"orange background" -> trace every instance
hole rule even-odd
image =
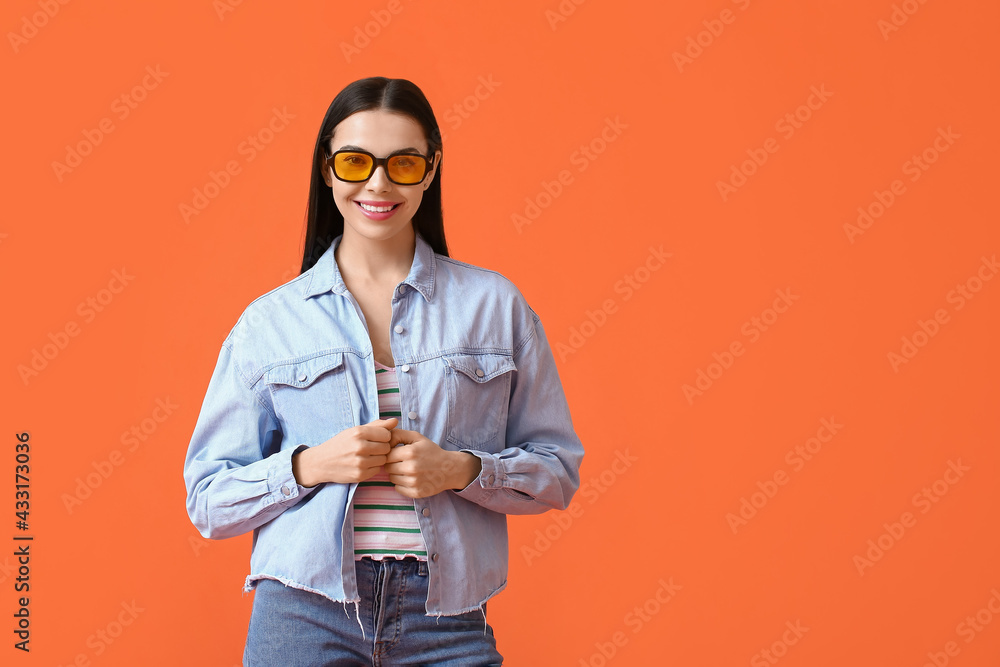
[[[489,607],[500,650],[510,665],[923,665],[994,666],[1000,652],[1000,569],[996,331],[1000,285],[983,262],[998,253],[997,5],[993,2],[765,1],[452,3],[430,0],[262,3],[117,3],[104,0],[15,0],[4,4],[5,155],[2,168],[8,205],[0,230],[4,325],[0,535],[0,632],[4,664],[239,665],[252,598],[240,593],[249,562],[250,536],[218,542],[201,539],[185,515],[182,462],[222,340],[250,300],[297,275],[311,152],[327,105],[344,84],[372,74],[412,79],[426,92],[444,133],[443,192],[451,255],[509,276],[543,320],[558,364],[586,455],[572,511],[511,519],[511,584]],[[31,653],[13,650],[14,579],[14,433],[31,437]],[[241,170],[187,223],[179,211],[232,159]],[[251,161],[239,146],[268,125],[276,108],[294,116]],[[68,174],[54,168],[104,120],[114,127]],[[860,235],[844,228],[879,199],[892,202]],[[799,465],[793,452],[819,433],[828,441]],[[145,79],[149,88],[125,118],[120,100]],[[39,373],[21,378],[36,351],[51,355]],[[892,364],[924,321],[913,358]],[[701,372],[715,376],[700,395],[684,394]],[[781,314],[767,311],[784,290],[795,297]],[[121,437],[134,427],[146,431],[131,451]],[[646,260],[659,247],[671,256],[661,265]],[[926,171],[910,162],[927,150]],[[718,183],[740,183],[723,198]],[[517,228],[514,213],[535,219]]]

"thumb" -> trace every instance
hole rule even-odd
[[[395,428],[398,424],[399,418],[393,417],[386,419],[379,419],[369,422],[370,425],[386,428],[387,430],[391,430]]]

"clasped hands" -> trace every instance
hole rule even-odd
[[[323,443],[303,450],[292,456],[293,474],[300,485],[310,487],[324,482],[351,483],[364,481],[376,475],[383,466],[398,493],[411,498],[424,498],[448,489],[461,490],[477,478],[481,470],[480,458],[466,452],[445,450],[418,432],[396,428],[399,419],[389,418],[346,429]]]

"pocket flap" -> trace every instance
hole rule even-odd
[[[300,388],[306,387],[310,385],[325,373],[343,366],[343,352],[325,354],[276,366],[266,373],[266,382],[270,384],[280,384]]]
[[[477,383],[484,383],[504,373],[516,370],[512,357],[509,355],[493,353],[484,353],[480,354],[466,354],[449,356],[445,358],[449,366],[453,369],[461,372]]]

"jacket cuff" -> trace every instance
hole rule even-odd
[[[481,451],[462,449],[461,451],[476,456],[481,461],[481,470],[479,476],[470,482],[468,486],[455,492],[460,496],[473,502],[488,499],[490,492],[504,487],[505,475],[498,459],[490,454]]]
[[[288,503],[295,500],[308,489],[298,484],[294,476],[292,468],[292,455],[309,447],[303,444],[293,448],[281,451],[271,457],[272,465],[268,473],[267,485],[271,503]]]

